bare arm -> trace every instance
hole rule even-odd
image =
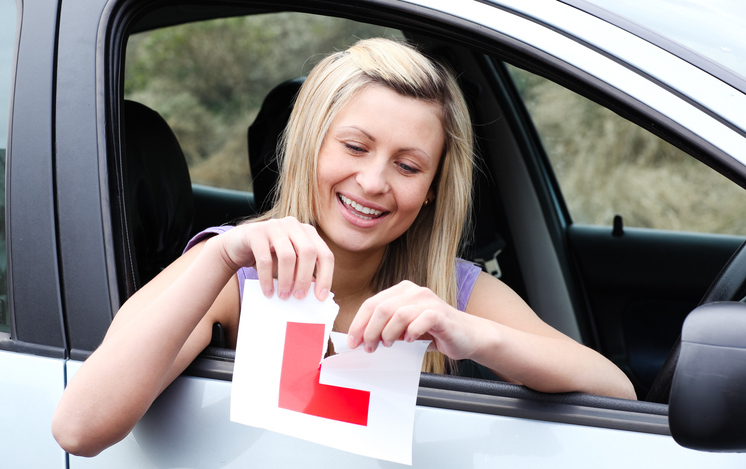
[[[397,339],[414,340],[423,336],[432,338],[438,350],[454,359],[473,359],[506,379],[545,392],[584,392],[620,398],[635,399],[634,389],[625,374],[603,356],[565,336],[542,321],[516,293],[503,283],[486,274],[479,275],[464,314],[444,302],[430,290],[407,282],[403,282],[374,296],[364,303],[349,329],[348,342],[352,348],[364,343],[367,351],[373,351],[380,342],[387,346]]]
[[[127,301],[117,314],[102,344],[87,360],[69,383],[54,415],[52,426],[54,436],[66,451],[79,455],[92,456],[125,437],[144,414],[161,391],[170,384],[209,342],[213,322],[222,322],[238,313],[238,297],[237,282],[228,282],[234,273],[225,266],[209,241],[193,248]],[[203,274],[212,271],[212,276]]]
[[[621,398],[636,399],[633,386],[624,373],[607,359],[595,351],[578,343],[543,322],[515,292],[500,281],[486,274],[480,274],[467,306],[467,312],[471,313],[482,324],[477,328],[482,332],[476,336],[479,344],[470,358],[492,369],[498,374],[537,390],[545,392],[561,392],[576,391]]]
[[[67,452],[91,457],[125,437],[145,413],[156,398],[209,343],[213,323],[221,322],[235,338],[239,314],[239,291],[235,273],[242,266],[256,266],[264,293],[271,297],[274,293],[273,277],[277,278],[277,292],[280,297],[307,293],[316,267],[316,296],[322,299],[330,289],[334,257],[312,227],[298,223],[296,219],[282,219],[240,226],[195,246],[129,299],[118,312],[102,344],[86,361],[68,385],[53,417],[52,428],[55,438]]]

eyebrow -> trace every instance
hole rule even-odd
[[[355,130],[362,133],[363,134],[369,139],[374,142],[377,140],[370,134],[361,128],[357,126],[353,125],[349,126],[340,127],[337,131],[351,130]]]
[[[361,128],[354,125],[338,127],[338,132],[343,132],[346,130],[354,130],[364,134],[367,138],[373,142],[376,142],[376,138]],[[400,149],[397,151],[404,152],[416,152],[420,153],[425,156],[431,161],[433,160],[433,157],[423,150],[418,147],[405,147]]]

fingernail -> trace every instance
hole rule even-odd
[[[329,291],[328,289],[321,289],[319,293],[318,298],[320,301],[324,301],[327,298]]]
[[[299,300],[303,299],[305,297],[306,293],[304,290],[299,290],[301,289],[294,291],[294,297]]]
[[[369,345],[367,343],[364,347],[365,352],[367,353],[371,353],[373,352],[373,348]]]
[[[290,296],[290,292],[280,292],[278,295],[280,299],[285,300],[287,300]]]
[[[350,334],[348,334],[348,340],[347,338],[348,346],[350,349],[354,348],[355,340],[354,336]]]
[[[270,298],[272,297],[274,292],[273,289],[267,289],[262,291],[265,297]]]

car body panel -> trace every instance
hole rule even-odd
[[[668,436],[452,410],[418,406],[415,415],[412,467],[477,468],[507,467],[568,469],[572,468],[639,467],[738,468],[744,464],[746,455],[702,453],[680,447]],[[123,441],[93,458],[70,457],[70,468],[105,467],[109,469],[138,467],[145,468],[172,467],[303,467],[312,468],[341,467],[380,468],[406,466],[356,455],[268,431],[229,422],[230,382],[192,377],[179,377],[156,401],[143,419]],[[68,374],[72,376],[81,363],[69,361]]]
[[[705,2],[694,0],[629,0],[622,2],[614,0],[563,0],[589,12],[591,6],[599,7],[634,22],[629,24],[630,28],[643,27],[648,28],[649,33],[664,37],[698,52],[707,62],[702,61],[702,66],[714,75],[724,75],[723,69],[731,72],[731,76],[723,77],[727,81],[734,83],[743,91],[746,83],[746,63],[743,59],[746,49],[746,41],[742,32],[746,27],[746,7],[745,3],[729,0],[712,0]],[[713,65],[722,68],[722,70],[714,70]],[[674,48],[674,44],[667,45]]]
[[[691,65],[680,58],[624,30],[579,10],[555,1],[523,2],[512,0],[504,3],[511,7],[569,34],[586,43],[621,60],[628,66],[664,83],[670,88],[709,108],[746,132],[746,117],[739,110],[746,106],[746,95],[724,82],[713,79],[712,75]]]
[[[4,442],[2,452],[2,466],[10,468],[34,467],[54,469],[66,467],[66,455],[53,438],[51,432],[50,424],[53,413],[64,389],[65,362],[62,360],[5,351],[0,351],[0,413],[2,417],[0,427],[0,441]]]

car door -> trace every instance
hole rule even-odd
[[[566,86],[509,64],[499,74],[511,83],[509,95],[517,102],[516,126],[526,127],[527,147],[533,149],[534,178],[543,181],[545,209],[553,214],[550,219],[558,234],[556,240],[586,339],[613,360],[632,377],[639,395],[643,399],[680,332],[685,317],[698,303],[722,267],[745,239],[742,221],[746,205],[742,176],[731,170],[722,175],[713,169],[722,166],[712,152],[682,141],[682,134],[668,132],[635,114],[623,100],[609,110],[575,83],[559,80]]]
[[[591,340],[608,356],[617,357],[617,363],[633,377],[640,396],[644,397],[679,333],[685,317],[698,303],[719,271],[744,240],[744,228],[740,223],[746,204],[743,191],[739,186],[665,141],[597,104],[544,78],[508,65],[503,75],[513,82],[522,105],[522,122],[529,124],[534,148],[541,150],[541,158],[536,158],[537,174],[545,177],[554,204],[545,204],[555,213],[562,236],[558,243],[566,254],[567,271],[575,289],[578,308],[586,313],[586,331],[592,330]]]
[[[485,168],[495,185],[484,192],[485,218],[493,217],[509,247],[498,256],[511,280],[544,319],[581,341],[587,329],[578,313],[583,311],[564,239],[566,229],[555,206],[561,200],[539,173],[550,169],[537,163],[540,142],[520,109],[521,101],[502,63],[537,63],[541,72],[595,91],[595,98],[668,125],[666,131],[682,130],[674,117],[661,118],[666,104],[644,102],[640,90],[660,92],[658,84],[642,82],[631,88],[614,80],[614,74],[623,72],[617,61],[565,35],[507,4],[497,8],[481,2],[365,2],[330,4],[323,2],[273,3],[272,8],[339,16],[396,27],[461,68],[465,84],[477,98]],[[139,20],[162,28],[175,18],[191,21],[264,12],[270,7],[249,2],[172,4],[87,0],[63,3],[60,15],[56,107],[56,198],[67,347],[67,379],[73,376],[82,361],[99,343],[115,311],[134,287],[128,278],[133,266],[129,257],[122,175],[122,111],[125,40]],[[456,377],[424,375],[421,381],[413,440],[413,465],[423,467],[492,467],[499,465],[530,467],[575,467],[671,465],[686,467],[741,467],[743,456],[697,452],[678,447],[669,434],[665,405],[577,395],[547,396],[512,384]],[[93,458],[69,457],[69,467],[259,467],[353,465],[367,468],[394,465],[229,422],[229,405],[233,352],[220,349],[207,351],[157,399],[144,418],[124,440]],[[737,164],[725,157],[718,163],[737,169]],[[696,128],[681,133],[689,139]]]
[[[21,3],[4,0],[0,2],[0,166],[1,170],[0,261],[0,439],[3,443],[0,458],[3,467],[65,467],[66,456],[53,439],[49,427],[52,414],[64,388],[65,338],[61,318],[59,275],[56,252],[53,188],[53,140],[52,133],[54,61],[57,1]]]

